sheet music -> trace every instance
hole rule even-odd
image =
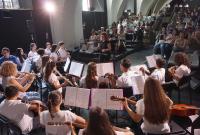
[[[64,104],[64,105],[75,106],[76,106],[77,91],[78,88],[74,87],[66,87],[65,99]]]
[[[99,76],[103,76],[107,73],[111,73],[114,74],[114,67],[113,63],[99,63],[101,64],[96,64],[97,68],[97,75]]]
[[[72,61],[71,64],[69,71],[69,74],[79,77],[81,77],[84,66],[84,64]]]
[[[85,108],[83,109],[88,109],[90,96],[90,89],[78,88],[77,90],[76,103],[76,107]]]
[[[141,65],[131,66],[130,70],[131,68],[131,71],[133,71],[141,75],[142,75],[144,74],[140,71],[140,67],[141,69],[142,67],[147,71],[149,71],[146,65],[144,64]]]
[[[152,55],[150,56],[146,56],[146,59],[149,67],[151,68],[156,67],[156,59],[161,58],[163,57],[160,55]]]
[[[107,95],[106,91],[108,90],[104,89],[92,89],[91,92],[91,107],[96,107],[97,106],[102,108],[103,109],[107,109],[107,104],[106,106],[107,102],[107,98],[106,93]]]
[[[28,72],[28,74],[31,70],[31,67],[32,65],[30,61],[29,60],[25,60],[21,69],[21,72]]]
[[[122,106],[121,102],[112,101],[110,98],[112,96],[124,97],[123,96],[123,89],[107,89],[107,107],[105,108],[112,110],[123,110],[123,104]]]
[[[2,77],[0,77],[0,84],[2,84]]]
[[[64,68],[64,70],[66,73],[68,69],[70,64],[70,60],[71,59],[67,58]]]
[[[73,87],[67,87],[66,90],[64,105],[75,106],[73,107],[78,107],[86,109],[88,109],[89,103],[90,93],[90,89],[79,88]]]
[[[131,77],[132,82],[133,94],[135,95],[144,94],[144,87],[145,81],[145,77],[140,75],[136,75]]]

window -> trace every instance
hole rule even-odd
[[[83,11],[89,11],[90,9],[90,0],[82,0],[82,7]]]
[[[20,8],[19,5],[19,4],[18,0],[0,0],[0,8],[12,9],[16,9]]]

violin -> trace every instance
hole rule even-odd
[[[200,109],[200,108],[197,108],[199,107],[183,104],[175,104],[177,105],[173,105],[171,109],[171,115],[182,117],[186,117],[197,114]]]
[[[125,97],[112,96],[109,98],[113,101],[125,101]],[[131,98],[127,98],[127,102],[131,103],[132,104],[136,104],[136,98],[132,97]]]
[[[47,125],[60,126],[65,125],[70,126],[71,123],[69,122],[48,122]],[[84,129],[85,127],[86,129],[86,125],[77,123],[72,123],[73,126]]]
[[[38,106],[41,112],[48,109],[48,108],[43,102],[38,100],[26,101],[20,100],[24,103],[29,104],[34,104]],[[36,113],[38,113],[37,111]]]

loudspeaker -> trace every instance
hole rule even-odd
[[[31,20],[26,20],[26,25],[29,33],[34,33],[33,21]]]

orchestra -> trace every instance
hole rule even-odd
[[[151,56],[159,55],[159,58],[155,57],[150,63],[155,66],[149,66],[149,60],[145,55],[146,60],[140,64],[136,65],[137,62],[133,61],[130,56],[115,60],[111,58],[114,54],[120,54],[126,51],[126,47],[125,42],[128,31],[133,31],[132,34],[136,37],[131,42],[137,41],[138,45],[143,42],[143,35],[149,26],[148,22],[142,21],[142,15],[135,18],[130,19],[120,20],[118,24],[114,22],[111,28],[106,29],[103,26],[98,32],[93,29],[90,36],[79,49],[80,52],[84,52],[92,54],[106,55],[110,56],[109,60],[101,61],[100,55],[98,60],[92,59],[88,62],[74,60],[72,52],[62,40],[57,43],[47,41],[41,49],[39,44],[33,43],[30,44],[30,50],[27,56],[24,52],[25,48],[17,48],[16,55],[11,55],[10,49],[6,47],[2,47],[2,56],[0,59],[0,88],[3,87],[0,91],[0,120],[2,115],[12,121],[20,130],[22,134],[27,134],[36,129],[45,129],[44,134],[49,135],[89,135],[170,135],[173,130],[171,127],[171,121],[188,119],[194,115],[200,118],[199,113],[200,108],[192,104],[177,103],[173,93],[175,89],[180,91],[180,84],[185,77],[190,77],[193,72],[191,56],[186,50],[190,47],[189,38],[187,32],[188,29],[184,28],[186,32],[179,30],[179,34],[175,33],[170,30],[167,33],[167,28],[163,27],[157,38],[158,40],[153,48],[155,53]],[[183,88],[186,83],[191,87],[191,83],[189,79],[189,83],[183,81]],[[121,118],[124,123],[127,119],[128,123],[120,124]],[[134,22],[133,27],[130,26],[129,22]],[[173,61],[173,65],[170,65],[169,59]],[[198,38],[198,31],[194,33]],[[120,72],[116,71],[116,67],[120,69]],[[198,73],[199,67],[194,73]]]

